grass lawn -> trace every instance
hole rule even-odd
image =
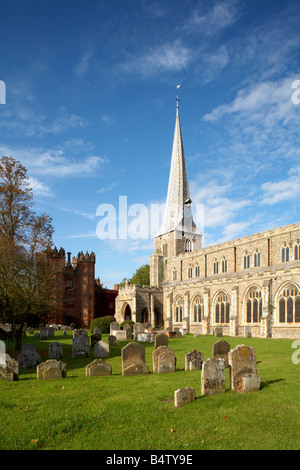
[[[187,335],[180,338],[169,338],[169,347],[174,349],[177,360],[176,373],[152,374],[152,358],[153,344],[144,344],[146,351],[146,363],[149,367],[150,375],[143,376],[121,377],[121,350],[129,341],[118,341],[116,346],[110,348],[110,358],[105,360],[112,365],[112,377],[85,377],[85,366],[94,360],[92,348],[90,357],[85,359],[72,359],[72,333],[68,331],[68,336],[64,336],[57,330],[54,338],[42,341],[30,335],[23,341],[34,343],[43,360],[48,359],[48,345],[51,340],[63,343],[64,355],[62,361],[67,363],[67,378],[50,380],[36,380],[36,370],[20,371],[19,382],[0,382],[0,413],[1,419],[0,450],[25,450],[34,449],[57,450],[190,450],[209,449],[258,450],[271,449],[284,450],[300,448],[300,364],[292,363],[292,340],[223,337],[233,348],[242,343],[256,348],[258,374],[261,378],[261,390],[246,394],[239,394],[230,390],[228,368],[226,372],[226,392],[218,395],[201,397],[201,371],[184,371],[185,354],[194,349],[204,353],[204,360],[211,357],[213,343],[221,339],[210,336],[199,336]],[[189,386],[195,388],[196,401],[180,408],[174,408],[174,390]],[[106,342],[108,334],[102,337]],[[14,356],[8,347],[7,352]]]

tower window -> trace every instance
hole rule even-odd
[[[281,254],[281,259],[283,263],[285,262],[289,262],[289,245],[288,247],[287,243],[284,243],[283,247],[282,245]]]
[[[186,238],[185,247],[185,251],[188,252],[192,252],[193,248],[193,244],[192,240],[188,238],[187,240]]]
[[[257,249],[254,254],[254,267],[259,267],[261,263],[261,255],[259,251]]]
[[[244,255],[244,269],[246,269],[250,268],[250,256],[248,252],[247,251]]]

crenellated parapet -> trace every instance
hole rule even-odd
[[[65,259],[65,251],[61,246],[59,250],[58,250],[56,246],[54,248],[50,248],[47,250],[47,254],[48,258],[58,258]]]
[[[92,252],[89,254],[87,250],[85,254],[84,254],[83,251],[79,252],[77,258],[75,257],[73,257],[73,264],[77,264],[76,265],[80,262],[90,262],[95,263],[95,254],[96,253]]]

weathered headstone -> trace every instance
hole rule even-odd
[[[211,395],[225,392],[225,360],[217,358],[219,359],[208,359],[202,363],[201,381],[201,395]]]
[[[110,335],[113,335],[113,331],[115,330],[119,330],[120,328],[118,323],[116,322],[112,322],[110,325]]]
[[[91,335],[91,347],[95,347],[94,346],[98,341],[102,340],[102,335],[98,333],[95,333]]]
[[[191,387],[187,387],[185,388],[181,388],[175,391],[174,394],[174,403],[175,407],[179,407],[192,402],[195,398],[195,389]]]
[[[174,350],[165,346],[160,346],[152,352],[153,369],[153,373],[162,373],[175,372],[176,364],[176,359],[174,354]]]
[[[222,337],[223,335],[223,329],[220,325],[220,327],[215,327],[213,332],[213,336],[216,337]]]
[[[251,327],[250,325],[246,325],[244,328],[244,337],[247,338],[251,338]]]
[[[123,328],[123,329],[126,333],[126,339],[132,339],[132,328],[130,324],[125,324]]]
[[[110,335],[108,338],[108,342],[109,346],[115,346],[116,344],[116,337],[114,335]]]
[[[72,356],[73,358],[82,357],[88,357],[90,352],[89,341],[88,335],[83,333],[81,335],[80,333],[75,335],[75,337],[73,337],[72,346]],[[73,334],[75,331],[77,330],[73,330]],[[78,329],[77,332],[79,331]]]
[[[196,350],[194,350],[189,353],[185,355],[185,370],[201,370],[203,361],[203,353],[200,352]]]
[[[145,329],[144,324],[140,323],[141,322],[136,322],[133,326],[133,339],[137,340],[139,334],[143,334]]]
[[[58,361],[54,359],[50,359],[46,361],[37,366],[36,371],[37,369],[37,379],[56,379],[65,378],[66,376],[66,364],[60,361]]]
[[[141,333],[137,335],[137,341],[141,342],[152,343],[154,342],[155,334],[151,333]]]
[[[126,330],[112,330],[112,335],[115,336],[116,340],[118,340],[125,341],[127,338]]]
[[[121,351],[122,365],[122,375],[124,376],[133,375],[148,374],[149,370],[145,363],[145,350],[144,346],[137,343],[132,342],[127,344]]]
[[[82,329],[73,329],[73,338],[77,337],[78,336],[87,336],[88,338],[88,332],[86,330]]]
[[[106,362],[101,359],[95,359],[94,361],[86,366],[86,376],[108,376],[112,374],[112,366]]]
[[[156,335],[154,341],[154,347],[155,349],[161,346],[168,346],[168,337],[167,335],[163,333],[160,333]]]
[[[241,393],[245,393],[254,390],[258,390],[260,387],[260,378],[257,373],[256,356],[256,352],[254,348],[244,345],[240,345],[235,348],[229,351],[228,357],[230,373],[230,379],[231,389]]]
[[[54,328],[51,326],[50,325],[47,329],[47,334],[48,338],[50,338],[54,337],[55,333],[55,328]]]
[[[27,333],[30,334],[34,334],[34,328],[32,327],[28,327],[27,329]]]
[[[63,346],[61,343],[57,342],[51,342],[49,345],[48,351],[48,355],[49,359],[54,359],[58,360],[62,358],[63,358]]]
[[[101,330],[98,326],[98,328],[96,328],[93,330],[93,334],[100,334],[101,336]]]
[[[109,345],[108,343],[101,340],[94,344],[94,357],[96,358],[109,357]]]
[[[212,358],[215,359],[219,358],[224,359],[225,363],[225,367],[228,368],[228,354],[230,350],[230,345],[227,341],[223,340],[220,340],[213,344],[212,351]]]
[[[18,355],[17,360],[19,364],[19,368],[20,370],[25,369],[32,369],[36,368],[36,366],[42,362],[40,354],[36,352],[36,346],[30,343],[27,343],[22,346],[22,350],[20,354]]]
[[[0,379],[3,380],[11,382],[12,381],[18,381],[19,379],[19,363],[15,360],[9,355],[5,353],[5,359],[4,363],[1,363],[0,368]]]
[[[40,328],[40,339],[42,340],[46,340],[48,337],[48,331],[46,327],[42,326]]]

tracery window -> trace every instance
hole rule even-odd
[[[218,296],[216,300],[215,307],[215,322],[218,323],[229,323],[230,321],[230,305],[228,295],[223,292],[221,292]]]
[[[250,268],[250,254],[246,251],[244,255],[244,269],[246,269]]]
[[[284,262],[289,262],[289,246],[286,244],[288,243],[284,243],[283,247],[282,245],[281,254],[281,260],[284,264]]]
[[[199,267],[198,262],[195,266],[195,277],[200,277],[200,265]]]
[[[254,267],[260,267],[261,263],[261,255],[258,249],[257,248],[254,254]]]
[[[191,313],[193,320],[193,322],[201,322],[204,314],[204,308],[203,299],[201,295],[197,295],[193,301],[191,308]]]
[[[261,321],[262,311],[262,294],[260,289],[256,287],[252,287],[249,291],[246,298],[246,322],[249,323],[256,323]]]
[[[183,298],[179,297],[181,298],[178,298],[175,304],[175,310],[174,308],[175,314],[175,323],[182,322],[183,318]]]
[[[214,274],[218,274],[219,270],[219,264],[216,258],[214,261]]]
[[[223,257],[222,262],[222,273],[226,273],[227,271],[228,264],[226,259],[227,258]]]
[[[188,238],[187,240],[186,238],[185,247],[185,251],[188,252],[192,252],[193,248],[193,244],[192,240]]]
[[[294,246],[294,259],[295,261],[300,260],[300,242],[298,239]]]
[[[188,277],[189,279],[193,277],[193,269],[192,265],[189,265],[188,270]]]
[[[292,284],[290,284],[284,288],[281,293],[279,297],[279,323],[300,323],[300,293],[298,288]]]

